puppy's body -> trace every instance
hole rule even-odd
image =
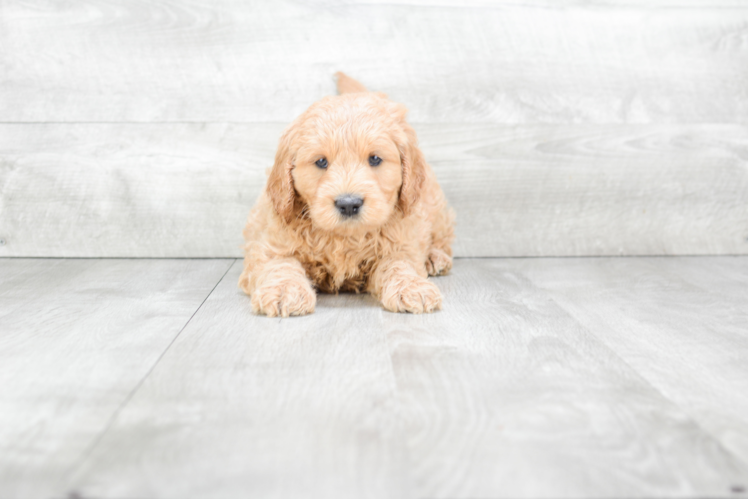
[[[253,311],[271,316],[299,315],[313,312],[316,301],[314,287],[324,292],[351,291],[373,293],[389,311],[432,312],[441,306],[440,290],[425,277],[448,272],[452,264],[453,215],[431,169],[418,148],[415,133],[405,121],[405,108],[386,99],[385,95],[366,92],[363,85],[340,73],[337,86],[343,95],[323,99],[312,106],[288,127],[282,138],[266,188],[250,214],[244,235],[246,241],[244,266],[239,285],[252,299]],[[350,200],[361,200],[360,207],[345,206]]]

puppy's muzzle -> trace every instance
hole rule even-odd
[[[352,217],[358,214],[364,201],[362,197],[348,194],[344,194],[335,199],[335,206],[344,217]]]

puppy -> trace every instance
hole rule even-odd
[[[251,297],[252,310],[256,313],[283,317],[308,314],[314,311],[316,300],[315,289],[324,292],[371,292],[389,311],[418,313],[431,312],[442,307],[440,290],[426,278],[446,273],[451,269],[454,215],[431,169],[418,146],[415,132],[405,119],[406,108],[387,99],[384,94],[368,92],[362,84],[341,73],[336,73],[339,96],[329,96],[317,102],[290,124],[283,134],[264,191],[251,211],[243,234],[246,241],[244,267],[239,282],[240,288]]]

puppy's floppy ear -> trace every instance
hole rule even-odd
[[[396,141],[400,153],[402,169],[402,183],[398,205],[405,216],[409,215],[420,196],[425,179],[426,173],[425,159],[422,152],[418,146],[416,132],[405,120],[407,110],[404,106],[396,104],[391,113],[402,132]]]
[[[293,145],[296,141],[297,131],[296,122],[293,122],[285,131],[281,137],[275,157],[274,164],[267,179],[266,191],[272,203],[273,207],[278,214],[286,223],[290,223],[292,219],[295,195],[295,190],[291,173],[294,165],[294,156]]]

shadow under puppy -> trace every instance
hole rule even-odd
[[[454,216],[436,179],[418,146],[415,132],[405,119],[407,108],[388,99],[384,94],[368,92],[364,86],[342,73],[337,73],[339,96],[329,96],[317,102],[291,123],[282,135],[265,190],[250,213],[244,234],[246,240],[244,266],[238,285],[251,297],[252,311],[270,316],[304,315],[314,311],[316,301],[315,288],[325,292],[347,291],[372,293],[390,311],[418,313],[431,312],[441,307],[442,298],[439,290],[427,277],[446,273],[451,269]]]

